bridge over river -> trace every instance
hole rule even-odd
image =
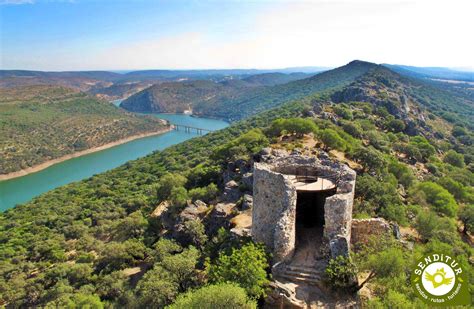
[[[184,125],[178,124],[173,124],[173,129],[177,131],[183,131],[183,129],[185,133],[195,133],[199,135],[202,135],[213,131],[213,130],[202,128],[191,126]]]

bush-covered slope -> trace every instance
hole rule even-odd
[[[335,93],[308,97],[236,123],[226,129],[193,139],[129,163],[111,171],[53,190],[24,205],[8,210],[0,215],[0,303],[11,307],[24,306],[64,306],[83,303],[124,307],[163,307],[174,302],[188,304],[204,298],[218,302],[220,297],[205,291],[223,290],[222,295],[234,294],[236,303],[249,304],[261,297],[268,281],[265,271],[269,265],[262,248],[230,234],[228,230],[216,230],[216,225],[230,228],[236,217],[249,212],[243,208],[244,198],[230,204],[231,210],[226,212],[227,203],[221,203],[230,188],[224,184],[234,181],[233,189],[240,195],[253,193],[247,183],[249,168],[262,147],[269,146],[314,155],[324,148],[333,157],[346,162],[357,170],[356,197],[353,216],[358,217],[383,217],[400,225],[404,243],[391,239],[386,242],[379,238],[375,247],[369,248],[361,259],[353,257],[361,271],[368,272],[384,269],[369,281],[372,306],[400,308],[424,307],[414,296],[407,277],[414,262],[422,255],[440,251],[453,256],[470,275],[472,288],[473,275],[471,240],[474,226],[473,193],[474,165],[473,132],[465,126],[453,124],[432,114],[435,110],[425,109],[410,99],[410,108],[417,108],[416,113],[403,110],[403,103],[399,101],[403,88],[381,71],[374,76],[385,78],[357,85],[360,93],[364,93],[364,102],[355,102],[343,93],[351,93],[354,84]],[[414,123],[417,135],[407,131],[410,119],[421,116],[431,119],[422,128],[418,122]],[[392,101],[394,109],[388,109],[380,95],[383,90]],[[222,287],[222,283],[232,283],[228,288]],[[433,135],[428,139],[423,135],[428,133]],[[200,288],[210,283],[212,288]],[[398,117],[405,112],[408,118]],[[386,271],[395,267],[396,272]]]
[[[53,86],[33,86],[0,90],[0,174],[6,174],[37,165],[49,160],[83,150],[96,147],[122,139],[143,133],[157,131],[164,128],[163,123],[157,119],[138,116],[122,111],[106,101],[101,101],[71,89]]]
[[[409,114],[412,114],[412,121],[417,121],[421,125],[425,120],[421,111],[429,111],[452,122],[467,125],[471,127],[474,119],[474,101],[466,96],[441,89],[434,84],[423,82],[424,81],[404,77],[386,68],[381,66],[373,70],[362,76],[350,85],[342,90],[334,94],[332,98],[337,102],[360,101],[369,101],[385,107],[390,112],[399,118],[403,118],[408,121]]]

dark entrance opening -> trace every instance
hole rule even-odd
[[[324,220],[324,205],[327,197],[334,195],[337,189],[333,188],[333,189],[321,191],[313,191],[305,190],[297,191],[296,218],[296,231],[295,258],[304,264],[311,264],[320,258],[321,253],[319,249],[321,246],[323,238]]]

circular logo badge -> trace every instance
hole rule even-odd
[[[455,259],[448,255],[442,254],[431,254],[420,259],[412,273],[411,280],[415,293],[423,300],[431,305],[443,306],[462,305],[466,305],[470,304],[470,295],[467,284],[466,274],[459,263]]]

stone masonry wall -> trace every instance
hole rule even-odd
[[[353,219],[352,222],[351,241],[352,245],[356,247],[358,245],[363,244],[367,244],[371,237],[380,237],[384,235],[392,235],[392,228],[388,222],[382,218],[371,218],[369,219]]]
[[[279,261],[286,260],[291,257],[295,244],[295,233],[294,228],[296,209],[296,190],[292,187],[291,182],[284,177],[284,175],[270,171],[263,165],[255,163],[254,168],[254,182],[253,201],[254,205],[252,213],[252,235],[255,241],[264,243],[274,254],[274,260]]]

